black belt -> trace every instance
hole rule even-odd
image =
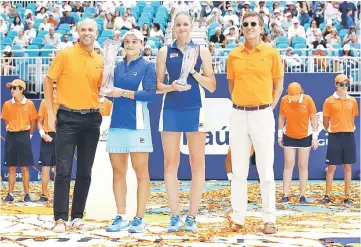
[[[76,110],[68,108],[62,105],[60,105],[59,108],[60,110],[64,110],[69,112],[76,113],[86,114],[91,113],[99,112],[99,109],[86,109]]]
[[[235,109],[247,111],[251,111],[262,110],[267,108],[271,106],[270,104],[267,104],[255,106],[238,106],[240,105],[233,104],[233,108]]]

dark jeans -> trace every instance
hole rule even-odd
[[[63,110],[58,110],[56,128],[57,133],[56,148],[56,175],[54,193],[54,216],[55,220],[62,219],[68,221],[69,203],[69,194],[71,178],[73,159],[76,146],[77,148],[77,167],[76,178],[73,197],[71,219],[79,218],[83,218],[84,210],[91,181],[91,173],[100,132],[100,125],[102,121],[101,114],[98,112],[85,114],[68,112]]]

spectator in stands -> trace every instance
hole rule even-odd
[[[319,26],[321,22],[322,24],[324,21],[324,12],[326,8],[326,5],[324,1],[314,1],[313,6],[313,19],[317,21],[317,26]]]
[[[327,19],[326,24],[323,30],[322,31],[323,36],[325,37],[330,33],[331,33],[332,28],[333,30],[333,25],[332,20],[328,20]]]
[[[220,44],[223,48],[225,47],[225,43],[226,41],[225,37],[222,33],[221,31],[221,27],[217,26],[215,30],[215,34],[210,37],[210,41],[216,43]]]
[[[269,36],[270,35],[266,32],[263,32],[261,35],[261,39],[264,43],[265,44],[271,46],[273,46],[273,43]]]
[[[72,47],[73,46],[72,42],[69,41],[69,36],[68,34],[64,34],[63,37],[63,42],[61,42],[57,45],[57,49],[61,50]]]
[[[305,1],[299,1],[299,5],[300,19],[300,25],[303,26],[304,26],[304,24],[309,22],[310,18],[309,13],[309,6],[307,2]]]
[[[78,13],[79,17],[81,16],[81,15],[84,11],[84,9],[82,5],[81,6],[81,1],[75,1],[75,5],[72,9],[72,12]]]
[[[36,17],[36,18],[41,19],[42,19],[46,16],[47,16],[49,15],[45,12],[47,11],[45,7],[41,7],[39,12]]]
[[[287,32],[288,32],[289,28],[293,26],[293,22],[292,15],[290,12],[287,12],[285,15],[286,18],[283,21],[282,26],[284,31]]]
[[[18,31],[18,35],[16,36],[15,37],[12,44],[14,45],[18,45],[22,47],[26,47],[29,44],[27,36],[25,36],[24,31],[25,30],[21,29]]]
[[[350,1],[343,1],[339,6],[339,11],[340,11],[342,15],[341,16],[341,24],[344,29],[348,28],[347,27],[347,14],[350,8],[352,12],[351,16],[353,20],[354,23],[357,18],[357,9],[355,5],[355,4]]]
[[[16,64],[14,58],[13,60],[14,55],[12,52],[11,46],[7,45],[4,50],[1,63],[1,75],[5,76],[11,74],[10,72],[16,71]]]
[[[143,56],[152,56],[152,50],[150,46],[149,45],[145,45],[143,53]]]
[[[14,3],[10,9],[10,11],[7,15],[9,18],[14,19],[16,17],[20,17],[20,13],[16,10],[16,6]]]
[[[113,30],[114,28],[115,18],[111,13],[107,13],[106,16],[106,17],[104,21],[103,29],[106,30]]]
[[[306,35],[305,32],[304,27],[299,24],[299,21],[297,17],[294,17],[292,21],[293,22],[293,26],[290,27],[288,31],[288,38],[291,44],[294,37],[300,37],[306,39]]]
[[[97,54],[101,55],[101,47],[99,43],[97,42],[95,42],[94,45],[94,50]]]
[[[334,22],[340,23],[341,21],[341,14],[338,8],[339,3],[337,2],[332,2],[328,1],[326,4],[326,8],[324,12],[324,17],[327,21],[329,19],[333,21]]]
[[[61,41],[59,35],[56,33],[55,32],[54,27],[51,27],[49,30],[49,34],[46,34],[44,37],[44,45],[53,45],[54,47],[58,47],[57,46]]]
[[[49,31],[49,29],[52,27],[50,26],[54,26],[54,25],[48,22],[48,17],[45,16],[42,23],[39,24],[38,31],[42,30]]]
[[[351,165],[357,162],[357,150],[361,150],[356,147],[354,132],[356,128],[355,123],[355,117],[359,115],[358,104],[356,99],[348,94],[348,90],[350,86],[350,79],[344,74],[340,74],[336,76],[335,81],[336,92],[325,100],[323,107],[323,125],[328,134],[328,142],[326,156],[326,163],[328,167],[326,178],[326,191],[322,201],[324,203],[331,203],[332,201],[330,194],[331,193],[334,174],[338,165],[342,165],[344,172],[344,186],[345,196],[343,201],[346,206],[351,206],[353,203],[350,197],[352,170]]]
[[[268,17],[270,16],[270,12],[268,8],[265,5],[265,1],[259,1],[259,6],[254,8],[253,11],[256,12],[260,13],[261,10],[265,11],[264,12],[267,16]]]
[[[273,42],[275,42],[277,38],[282,36],[283,37],[287,37],[286,33],[285,32],[281,27],[278,22],[275,22],[271,24],[271,31],[269,35],[270,36],[270,40]]]
[[[172,24],[174,23],[174,19],[177,14],[181,12],[189,12],[189,8],[187,4],[183,1],[176,1],[176,3],[172,4],[171,11],[170,9],[170,14],[172,18]]]
[[[351,38],[349,43],[348,43],[352,49],[361,49],[359,40],[358,39],[358,35],[356,33],[352,33],[354,34],[351,34]]]
[[[54,17],[59,19],[63,17],[63,9],[61,5],[57,4],[56,4],[53,9],[53,15]]]
[[[219,53],[216,49],[215,43],[214,42],[210,42],[208,47],[211,55],[212,57],[212,65],[214,73],[221,73],[221,62],[219,58],[220,55],[221,57],[220,51]]]
[[[317,27],[317,23],[314,19],[313,21],[312,19],[310,27],[307,29],[306,34],[306,38],[310,40],[310,44],[311,43],[315,40],[316,40],[316,34],[322,34],[321,30]]]
[[[298,16],[298,12],[296,8],[294,3],[291,1],[287,1],[286,3],[286,7],[283,12],[284,14],[289,13],[291,13],[292,17],[296,17]]]
[[[351,75],[351,70],[357,68],[358,68],[358,62],[355,60],[351,58],[355,56],[354,55],[351,50],[351,48],[349,44],[345,44],[343,48],[343,50],[341,50],[341,54],[338,55],[341,57],[338,64],[342,67],[339,68],[340,71],[344,71],[344,74],[349,75]]]
[[[54,18],[54,14],[53,13],[49,13],[49,18],[47,22],[51,24],[55,27],[57,26],[57,22]]]
[[[202,8],[201,3],[200,5],[200,1],[192,1],[188,3],[189,10],[191,17],[192,15],[193,22],[195,21],[199,21],[200,19]]]
[[[25,21],[30,20],[36,21],[35,20],[31,9],[26,9],[24,14],[25,18]]]
[[[347,35],[346,34],[344,38],[343,43],[346,44],[349,42],[350,42],[351,38],[351,36],[354,32],[356,35],[356,29],[353,25],[353,27],[351,27],[350,26],[349,31]]]
[[[217,8],[213,8],[212,13],[212,14],[207,17],[206,21],[207,25],[211,24],[212,23],[216,23],[220,25],[224,24],[223,23],[223,18],[221,14],[220,15],[220,10]]]
[[[301,204],[305,204],[308,203],[306,197],[308,174],[308,167],[309,157],[311,149],[315,150],[319,147],[318,138],[318,122],[316,106],[312,98],[308,95],[304,94],[300,84],[296,82],[293,82],[288,86],[287,95],[282,98],[280,105],[280,111],[278,121],[278,142],[280,146],[284,151],[283,191],[283,195],[281,201],[283,203],[289,203],[289,194],[293,171],[296,162],[296,154],[298,154],[298,167],[299,171],[300,195],[298,199]]]
[[[284,20],[283,15],[282,17],[281,12],[279,9],[275,9],[277,10],[274,10],[274,14],[272,14],[270,20],[270,24],[277,22],[278,23],[282,23]]]
[[[137,27],[137,23],[135,17],[133,16],[130,8],[128,8],[127,7],[126,12],[128,16],[127,20],[132,23],[133,28]]]
[[[264,24],[268,27],[269,27],[269,18],[265,11],[264,11],[262,8],[259,12],[264,20]]]
[[[33,25],[34,27],[34,21],[30,20],[27,23],[28,28],[25,32],[24,35],[25,33],[25,35],[28,39],[28,43],[31,43],[34,38],[36,37],[37,33],[38,32],[34,29]]]
[[[153,23],[152,28],[150,31],[150,37],[158,37],[163,43],[164,39],[164,36],[163,31],[159,28],[161,28],[159,24],[157,23]]]
[[[8,26],[6,21],[4,20],[2,16],[0,16],[0,32],[2,35],[3,38],[6,34],[7,35],[8,30]]]
[[[298,54],[294,54],[293,51],[294,51],[292,47],[288,47],[286,51],[286,53],[284,57],[284,61],[285,71],[290,72],[304,72],[304,68],[302,60],[299,56]]]
[[[115,30],[113,33],[113,40],[116,41],[122,41],[121,34],[120,30]]]
[[[226,40],[225,39],[225,44],[235,44],[239,43],[238,35],[236,31],[236,27],[232,27],[229,29],[229,33],[225,36]]]
[[[11,3],[10,3],[6,1],[2,1],[0,5],[0,13],[3,13],[7,15],[10,11],[11,7]]]
[[[13,24],[11,24],[10,28],[12,31],[16,31],[19,32],[20,30],[24,30],[24,26],[21,22],[21,18],[18,16],[16,16],[13,21]]]
[[[147,23],[144,23],[141,28],[141,30],[140,30],[144,37],[145,42],[147,42],[147,40],[150,36],[150,29]]]
[[[341,42],[340,36],[339,36],[336,28],[332,28],[331,31],[332,32],[325,37],[326,43],[327,43],[329,48],[332,48],[332,45],[338,43],[339,45],[343,44]]]
[[[242,9],[240,11],[240,17],[244,16],[244,14],[251,11],[250,4],[250,3],[251,2],[247,1],[245,2],[244,3]]]
[[[240,25],[239,21],[239,17],[235,14],[234,13],[233,9],[234,8],[230,7],[227,9],[227,13],[223,18],[223,23],[224,25],[230,21],[230,19],[233,23],[233,25],[237,25],[238,26]]]
[[[325,48],[327,47],[327,43],[326,42],[323,38],[321,34],[316,34],[315,37],[315,41],[314,41],[310,44],[309,45],[310,49],[315,49],[320,45],[324,47]]]
[[[281,10],[278,2],[273,2],[272,7],[272,9],[271,14],[274,15],[275,15],[276,12],[281,12]],[[277,10],[279,11],[276,11]]]
[[[324,46],[322,45],[318,45],[317,47],[317,51],[312,55],[314,58],[314,71],[317,72],[325,72],[329,70],[329,65],[326,60],[327,59],[321,58],[327,56],[326,50]]]
[[[201,26],[203,23],[203,19],[205,18],[206,20],[208,16],[212,14],[213,6],[211,1],[207,1],[205,6],[203,7],[201,13],[200,22]]]
[[[354,26],[354,21],[352,17],[352,10],[350,7],[347,12],[346,19],[346,28],[348,29],[353,26]]]
[[[128,30],[132,29],[133,25],[132,24],[128,19],[128,17],[127,13],[124,13],[122,17],[117,17],[115,18],[114,29],[115,29],[122,30],[120,29]]]
[[[64,23],[65,24],[69,24],[71,28],[75,25],[75,22],[74,17],[70,16],[71,8],[68,4],[67,6],[65,6],[63,14],[63,17],[60,18],[59,26],[58,27],[62,24]]]

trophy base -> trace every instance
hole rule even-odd
[[[99,95],[104,96],[106,96],[110,94],[114,91],[114,88],[103,88],[105,89],[100,89],[99,94]]]
[[[188,84],[186,80],[183,80],[181,79],[177,81],[176,84],[182,86],[187,86]]]

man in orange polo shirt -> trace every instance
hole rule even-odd
[[[352,171],[351,173],[351,164],[356,163],[357,161],[355,137],[354,138],[355,125],[354,121],[355,117],[359,115],[358,110],[358,105],[356,99],[347,94],[348,87],[350,86],[350,81],[346,75],[341,74],[336,76],[335,81],[336,92],[325,100],[323,108],[323,122],[325,130],[329,132],[326,159],[326,163],[328,166],[326,178],[326,193],[322,201],[323,203],[332,203],[330,196],[334,174],[337,166],[342,164],[344,169],[345,193],[344,203],[350,206],[353,202],[349,197]]]
[[[232,220],[238,225],[242,226],[245,222],[245,216],[247,208],[247,180],[249,168],[249,155],[252,143],[256,154],[256,163],[260,181],[264,225],[263,232],[267,234],[275,233],[277,229],[275,225],[276,221],[275,208],[275,186],[273,166],[274,158],[274,141],[275,123],[273,109],[278,102],[283,90],[283,79],[284,75],[281,57],[276,49],[266,45],[261,40],[261,34],[263,30],[264,21],[260,13],[250,12],[244,15],[242,23],[243,31],[245,38],[245,44],[237,47],[229,54],[227,65],[227,76],[233,104],[233,110],[230,117],[230,142],[233,176],[231,186],[231,199],[233,211]]]
[[[28,168],[34,165],[31,143],[31,138],[33,134],[35,126],[35,121],[37,117],[36,109],[34,103],[30,100],[25,98],[23,92],[26,88],[26,84],[21,80],[17,79],[5,86],[11,90],[12,99],[5,102],[2,109],[1,117],[5,122],[7,132],[4,145],[5,153],[4,158],[5,166],[9,167],[9,173],[8,182],[9,190],[8,194],[4,200],[7,202],[14,201],[13,193],[16,180],[16,168],[21,166],[23,186],[25,194],[24,198],[24,202],[30,202],[32,201],[29,195],[29,185],[30,177]]]
[[[87,197],[91,180],[91,172],[100,132],[100,126],[102,121],[102,117],[99,111],[99,90],[102,80],[102,74],[103,60],[101,56],[93,51],[94,42],[97,36],[97,25],[95,21],[91,19],[85,19],[78,24],[78,31],[80,38],[80,42],[73,47],[60,51],[56,56],[44,81],[44,93],[47,106],[48,118],[48,123],[50,128],[54,129],[55,115],[53,109],[53,97],[52,89],[53,81],[57,81],[57,101],[59,105],[59,109],[57,112],[56,130],[57,134],[56,139],[56,174],[54,196],[54,217],[56,222],[53,231],[57,233],[61,233],[66,231],[66,222],[68,221],[69,199],[69,194],[72,166],[75,147],[77,147],[77,171],[73,199],[70,226],[80,228],[86,230],[87,228],[82,222]]]

